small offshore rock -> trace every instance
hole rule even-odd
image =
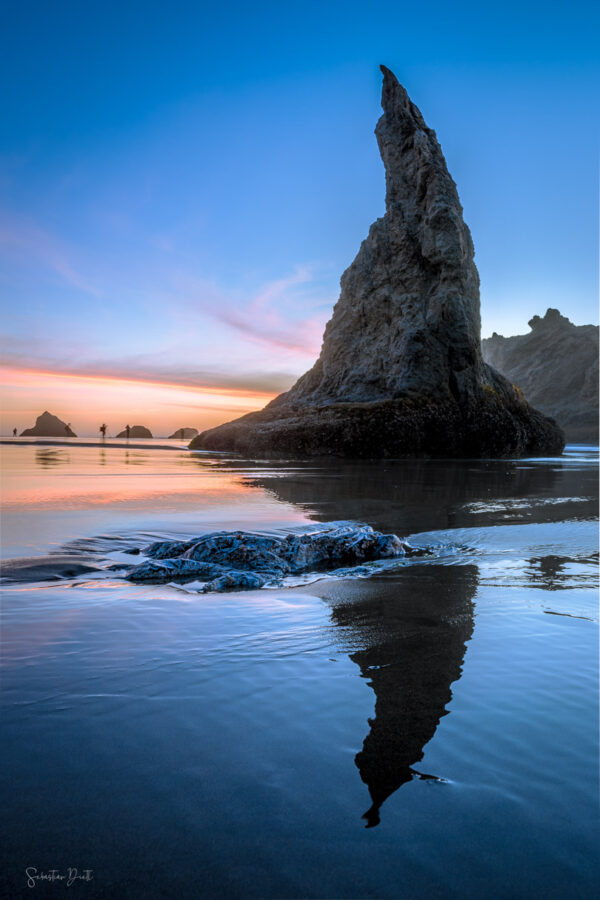
[[[199,434],[197,428],[187,427],[182,427],[177,430],[169,436],[169,439],[186,440],[190,440]]]
[[[136,439],[145,438],[152,438],[153,436],[150,430],[144,426],[136,425],[130,427],[129,434],[127,434],[127,430],[125,429],[116,435],[117,438],[127,438],[127,437]]]
[[[25,429],[20,436],[69,437],[76,437],[69,424],[65,423],[56,416],[46,411],[37,417],[35,425],[31,428]]]

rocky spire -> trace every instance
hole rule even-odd
[[[377,125],[376,134],[386,173],[386,214],[373,224],[354,261],[341,278],[341,295],[325,331],[321,355],[314,368],[284,396],[286,402],[370,401],[393,398],[412,391],[450,397],[471,389],[483,376],[480,348],[479,283],[470,231],[464,222],[459,198],[434,132],[428,129],[419,111],[390,70],[382,67],[384,78],[382,100],[384,112]]]
[[[386,174],[386,214],[372,225],[353,263],[342,275],[340,297],[325,330],[321,353],[315,365],[286,393],[279,396],[263,410],[199,435],[189,446],[257,453],[286,452],[302,455],[388,456],[414,454],[480,455],[560,450],[564,441],[557,427],[530,408],[511,384],[483,363],[480,346],[479,281],[470,231],[464,221],[456,186],[450,175],[438,140],[391,71],[383,66],[382,114],[375,131]]]

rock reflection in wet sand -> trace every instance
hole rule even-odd
[[[350,655],[376,694],[374,718],[369,720],[370,730],[355,760],[362,780],[368,787],[372,804],[364,815],[368,828],[379,824],[381,806],[389,796],[413,778],[435,778],[412,768],[423,758],[425,745],[431,740],[452,696],[451,684],[460,677],[466,645],[473,633],[474,599],[478,582],[477,566],[429,566],[415,565],[392,577],[386,576],[362,584],[359,591],[346,583],[344,601],[337,603],[341,593],[330,597],[333,621],[344,629],[350,641],[363,647]]]

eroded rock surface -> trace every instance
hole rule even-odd
[[[311,456],[326,455],[383,457],[415,455],[492,456],[561,451],[565,440],[559,428],[527,404],[511,383],[483,362],[480,345],[479,281],[471,236],[463,218],[458,194],[435,135],[392,73],[383,66],[383,113],[375,130],[386,173],[386,214],[372,225],[354,261],[341,278],[341,294],[325,331],[320,357],[312,368],[289,391],[276,398],[264,409],[200,434],[189,444],[192,449],[235,450],[246,454]]]
[[[38,416],[34,427],[24,430],[20,436],[69,437],[76,437],[69,424],[65,423],[56,416],[46,411]]]
[[[147,559],[139,565],[131,568],[126,577],[133,582],[154,583],[204,581],[203,592],[260,588],[267,584],[279,584],[284,577],[312,572],[329,572],[333,574],[367,574],[368,570],[357,572],[360,563],[423,554],[423,550],[415,549],[392,534],[382,534],[365,525],[335,524],[328,528],[308,533],[295,533],[280,537],[240,531],[211,533],[184,541],[161,541],[150,545],[141,551]]]
[[[482,341],[483,358],[522,389],[527,400],[544,413],[555,418],[565,433],[568,441],[598,443],[599,388],[598,384],[599,328],[593,325],[575,326],[556,309],[549,308],[543,317],[535,315],[528,323],[531,329],[528,334],[505,337],[494,333],[492,337]]]

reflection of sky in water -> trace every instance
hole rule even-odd
[[[1,486],[2,494],[3,557],[38,555],[71,539],[112,531],[121,526],[144,531],[150,522],[157,528],[186,529],[221,527],[256,527],[256,523],[277,520],[289,524],[304,520],[303,514],[288,504],[278,504],[273,498],[249,484],[234,465],[227,469],[216,463],[182,450],[167,450],[88,447],[72,443],[68,449],[28,446],[2,446]]]
[[[444,547],[444,555],[361,581],[322,581],[299,589],[197,596],[166,586],[137,586],[106,577],[10,588],[5,595],[4,696],[9,737],[4,756],[18,795],[9,795],[10,834],[3,850],[9,866],[25,852],[34,860],[62,847],[96,869],[97,879],[135,880],[136,890],[150,897],[158,882],[179,896],[241,896],[398,896],[398,886],[410,885],[411,896],[479,896],[482,883],[493,896],[589,896],[598,873],[595,861],[597,764],[597,670],[595,524],[596,471],[589,465],[498,462],[296,465],[197,460],[181,453],[141,453],[132,467],[120,450],[105,450],[106,477],[97,474],[98,450],[69,448],[69,460],[49,465],[21,455],[12,460],[13,503],[29,477],[38,479],[23,509],[8,509],[9,537],[19,546],[12,516],[20,517],[35,555],[45,551],[32,529],[59,546],[110,548],[110,538],[196,533],[230,520],[232,527],[297,527],[304,522],[352,518]],[[110,505],[109,497],[121,488],[124,500]],[[106,504],[85,501],[106,491]],[[520,521],[525,502],[534,518]],[[509,515],[498,527],[498,506]],[[69,503],[61,509],[60,484]],[[35,803],[35,828],[27,811]]]

